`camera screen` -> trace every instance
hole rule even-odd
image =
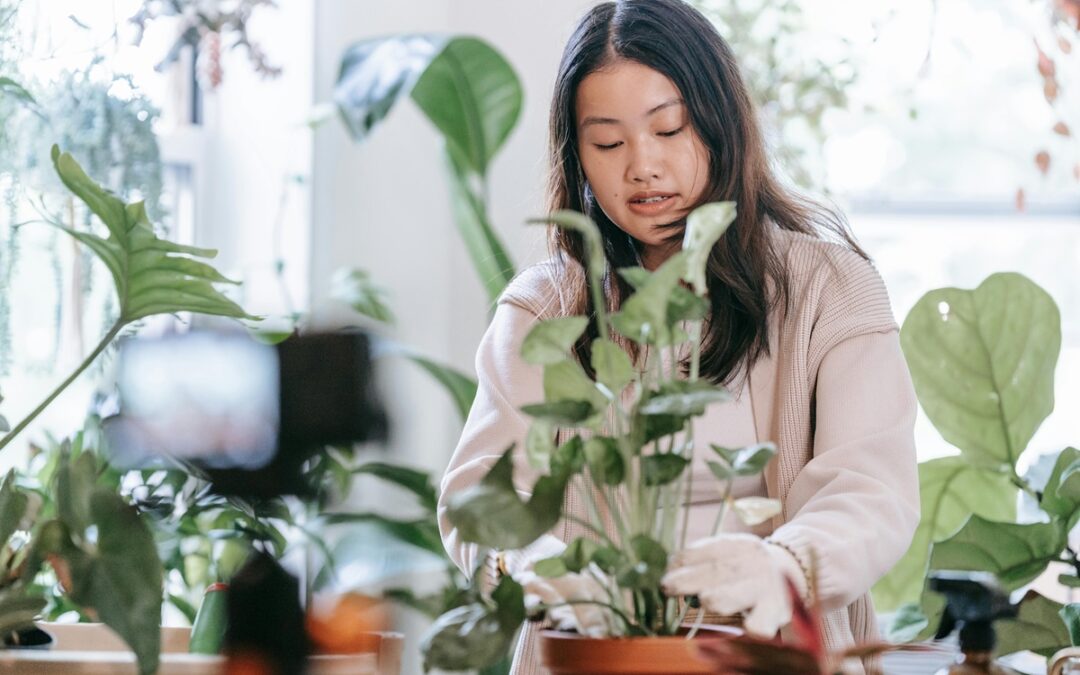
[[[125,342],[119,363],[118,380],[123,416],[109,426],[110,445],[115,458],[128,466],[144,465],[148,459],[159,454],[196,462],[203,467],[257,469],[271,461],[276,451],[279,427],[279,361],[275,349],[243,334],[205,332],[150,339],[136,339]]]

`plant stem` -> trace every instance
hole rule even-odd
[[[693,626],[687,635],[687,639],[693,639],[703,624],[705,615],[705,611],[704,606],[701,606]]]
[[[727,506],[729,502],[733,486],[734,478],[729,478],[727,482],[727,486],[721,503],[718,512],[712,531],[712,535],[714,536],[719,532]]]
[[[114,324],[102,340],[74,371],[41,403],[0,440],[0,452],[42,412],[48,407],[57,396],[61,393],[106,349],[126,323],[121,319]]]

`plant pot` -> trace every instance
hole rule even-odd
[[[716,640],[740,634],[738,629],[722,626],[706,626],[701,628],[693,640],[688,640],[683,636],[647,637],[591,638],[563,631],[545,630],[540,633],[540,648],[542,664],[553,675],[594,675],[617,674],[660,675],[690,675],[716,672],[710,665],[699,657],[695,643],[701,640]]]

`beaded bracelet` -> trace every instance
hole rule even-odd
[[[807,589],[807,600],[811,606],[816,604],[817,589],[816,588],[816,575],[803,562],[801,558],[792,547],[781,541],[770,538],[764,538],[765,542],[776,546],[786,551],[796,562],[803,574]],[[813,555],[811,552],[811,557],[813,561]]]

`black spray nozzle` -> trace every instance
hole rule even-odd
[[[940,639],[950,635],[959,624],[961,648],[966,651],[989,651],[994,647],[995,639],[992,624],[997,619],[1017,616],[1017,608],[1010,603],[1008,595],[995,576],[986,572],[935,571],[929,575],[929,589],[945,596],[947,605],[935,638]]]

